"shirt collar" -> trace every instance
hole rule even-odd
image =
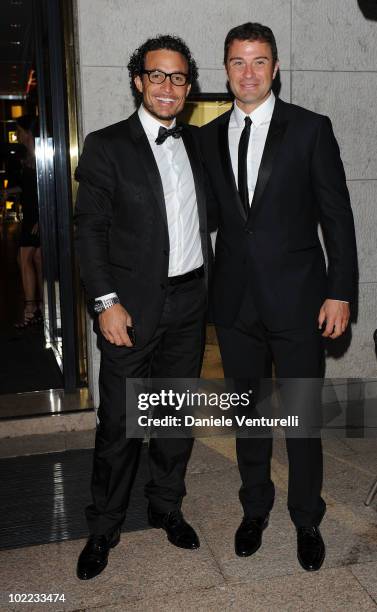
[[[233,109],[233,116],[236,123],[239,128],[244,128],[244,121],[246,116],[250,117],[254,126],[257,127],[264,123],[271,121],[276,99],[273,92],[271,91],[269,96],[264,102],[248,115],[242,110],[239,107],[235,101]]]
[[[138,110],[138,115],[142,125],[144,129],[148,136],[149,136],[155,140],[158,136],[160,126],[161,127],[167,128],[151,115],[145,108],[142,103]],[[175,118],[172,123],[169,127],[169,129],[175,126],[176,120]]]

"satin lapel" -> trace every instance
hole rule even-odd
[[[190,163],[194,180],[197,203],[200,229],[206,232],[207,223],[205,198],[203,173],[198,151],[196,150],[193,136],[190,131],[186,126],[183,126],[182,138]]]
[[[274,165],[275,158],[285,133],[288,122],[284,120],[280,117],[280,113],[281,103],[277,100],[274,114],[273,114],[268,132],[260,166],[256,185],[253,198],[250,209],[249,220],[253,220],[261,204],[261,199],[271,175]]]
[[[139,159],[144,169],[146,178],[149,184],[152,193],[159,207],[165,223],[167,227],[167,218],[164,194],[161,178],[156,161],[149,143],[148,139],[136,112],[129,118],[131,133]]]
[[[224,122],[219,122],[219,142],[220,156],[224,174],[227,183],[232,193],[232,201],[235,201],[238,209],[244,219],[246,220],[246,215],[243,204],[239,195],[237,185],[233,171],[229,148],[229,141],[228,134],[229,122],[231,111],[224,114],[225,118],[226,118]]]

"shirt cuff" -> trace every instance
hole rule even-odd
[[[117,298],[118,297],[116,293],[114,292],[98,297],[95,298],[95,301],[102,301],[113,298]]]

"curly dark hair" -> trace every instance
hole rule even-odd
[[[278,59],[278,55],[276,41],[272,30],[268,27],[258,23],[247,22],[247,23],[241,25],[233,28],[229,31],[225,39],[224,46],[224,64],[226,64],[230,45],[234,40],[253,41],[257,40],[259,41],[268,43],[270,46],[272,54],[273,64],[275,64]]]
[[[194,84],[198,77],[198,72],[197,65],[186,43],[179,37],[171,35],[159,35],[154,38],[150,38],[134,51],[130,58],[127,68],[128,68],[131,88],[137,99],[141,99],[141,94],[136,88],[134,82],[134,78],[141,75],[144,68],[145,57],[148,52],[163,49],[174,51],[179,53],[184,56],[188,64],[188,83]]]

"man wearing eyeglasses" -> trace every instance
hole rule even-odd
[[[138,462],[142,439],[127,438],[125,419],[125,378],[196,378],[200,374],[203,350],[207,270],[208,266],[205,200],[200,154],[193,126],[176,125],[176,117],[183,108],[192,84],[197,77],[197,66],[189,50],[181,39],[169,35],[148,40],[135,51],[128,64],[131,86],[141,103],[139,109],[126,120],[88,135],[76,174],[80,184],[76,208],[77,242],[82,279],[97,316],[94,323],[102,355],[99,382],[100,396],[92,481],[92,503],[86,511],[90,537],[79,558],[77,572],[79,579],[89,579],[99,574],[107,565],[109,550],[118,543]],[[182,518],[181,505],[185,492],[184,476],[192,447],[192,439],[162,439],[157,437],[150,440],[149,453],[151,479],[146,488],[149,521],[152,526],[165,529],[169,542],[181,548],[195,549],[200,545],[194,529]]]

